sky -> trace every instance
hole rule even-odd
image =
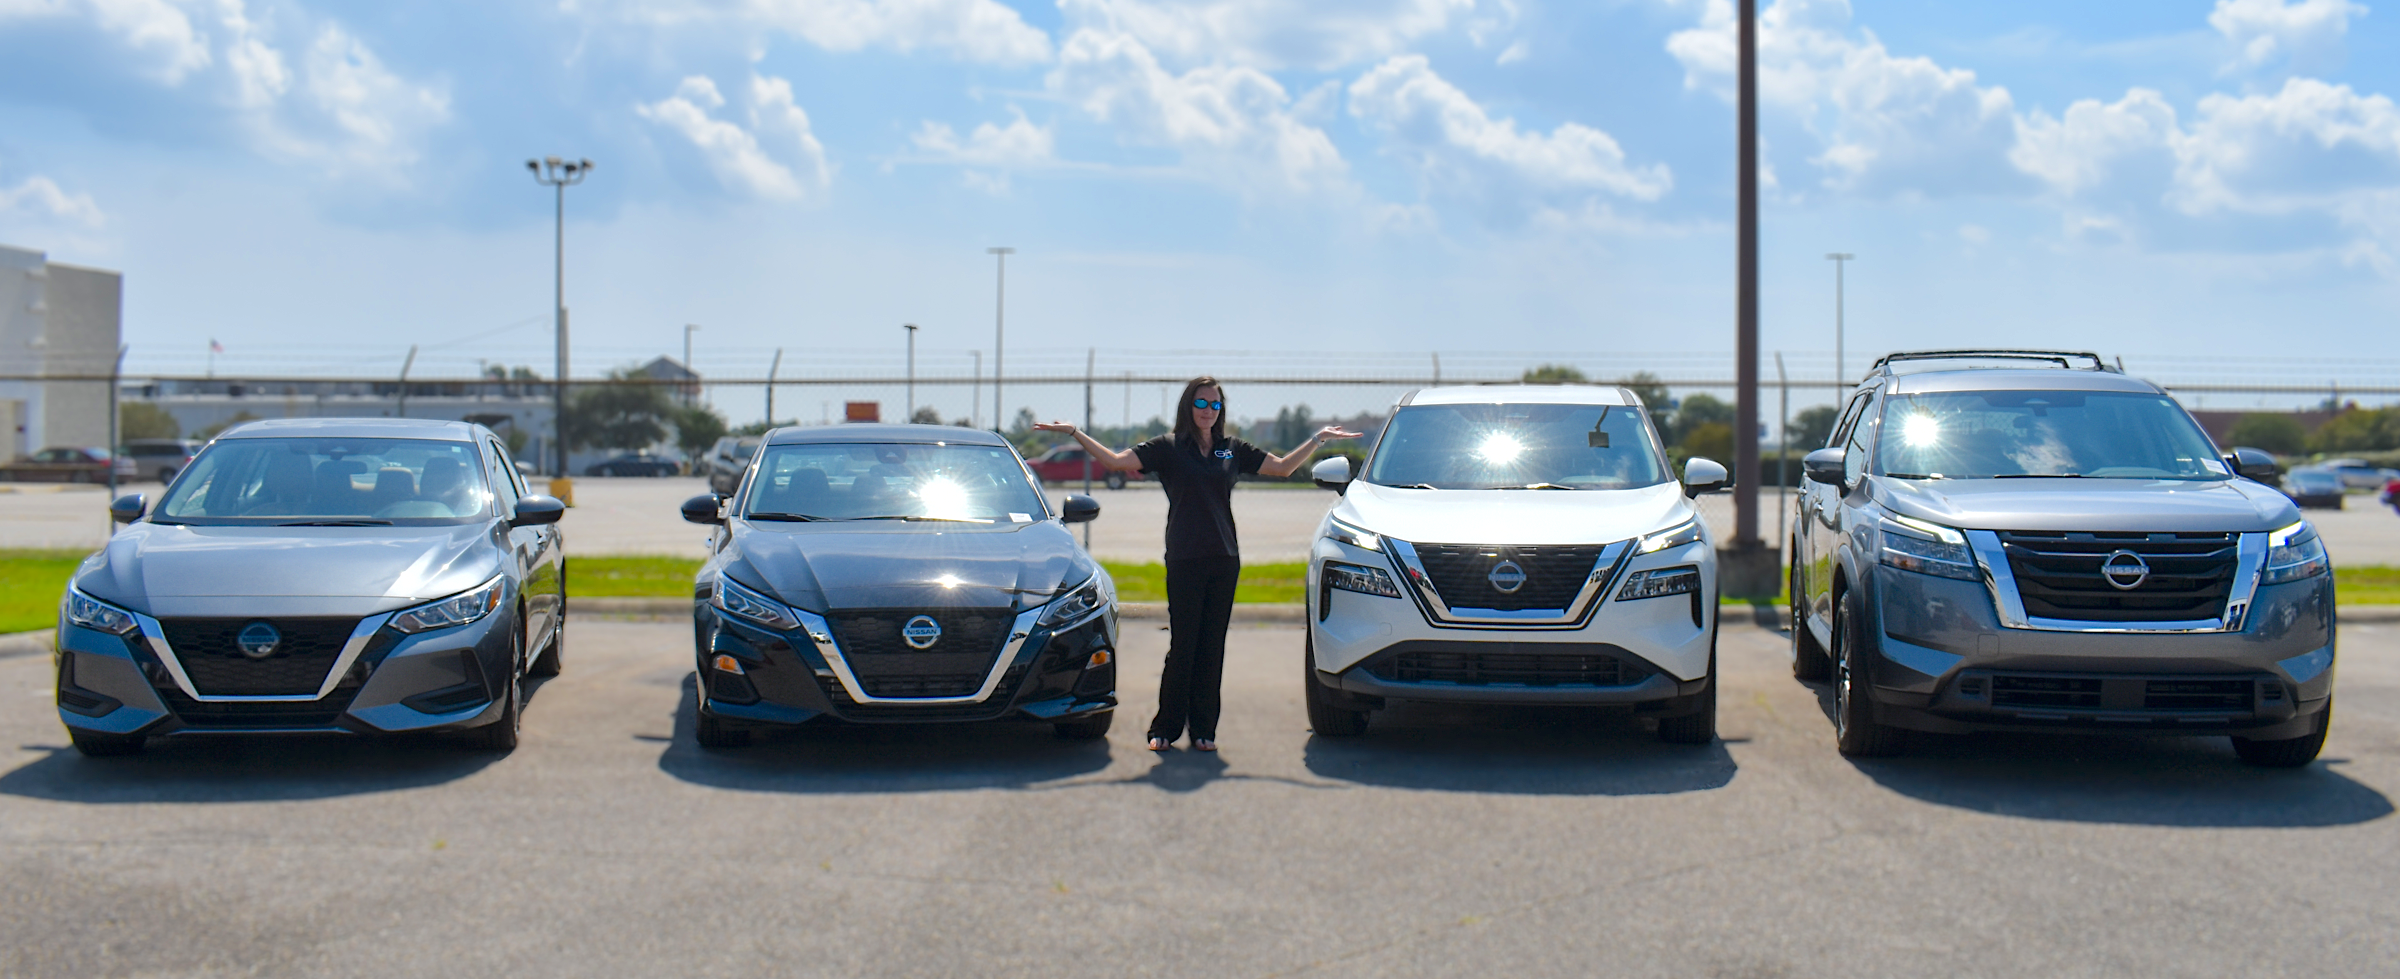
[[[578,375],[680,352],[687,323],[703,374],[760,377],[779,348],[783,374],[897,375],[912,322],[923,376],[961,377],[994,340],[995,246],[1010,246],[1006,309],[1011,372],[1096,373],[1394,373],[1441,355],[1459,372],[1559,359],[1604,376],[1646,367],[1693,379],[1731,374],[1734,241],[1733,5],[1725,0],[566,0],[546,3],[304,2],[297,0],[0,0],[0,242],[124,272],[129,370],[197,374],[217,341],[219,372],[387,375],[417,346],[416,376],[469,374],[485,361],[550,370],[555,196],[524,171],[528,157],[590,158],[598,166],[565,196],[566,288]],[[1833,252],[1851,253],[1843,294],[1847,375],[1880,351],[1956,344],[2092,348],[2162,380],[2390,383],[2400,287],[2400,13],[2349,0],[1977,4],[1923,0],[1771,0],[1761,7],[1763,348],[1807,378],[1834,374]],[[1391,388],[1255,388],[1248,409],[1308,398],[1335,412],[1388,404]],[[900,391],[801,389],[778,414],[838,413],[843,395],[901,401]],[[1008,396],[1049,416],[1081,411],[1081,391],[1051,386]],[[1154,387],[1099,399],[1099,419],[1156,414]],[[969,390],[927,385],[918,400],[964,416]],[[755,388],[712,393],[730,415],[759,412]],[[2208,407],[2274,400],[2217,395]]]

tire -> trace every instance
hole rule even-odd
[[[1106,487],[1112,490],[1119,490],[1124,488],[1127,483],[1127,477],[1121,472],[1111,471],[1106,478]]]
[[[714,750],[733,749],[749,746],[752,732],[729,725],[702,706],[696,714],[695,739],[701,748]]]
[[[2317,758],[2329,733],[2332,705],[2329,701],[2324,710],[2318,713],[2313,732],[2298,738],[2274,740],[2255,740],[2236,736],[2230,739],[2237,755],[2243,763],[2256,767],[2293,768],[2305,766]]]
[[[1065,740],[1086,741],[1103,739],[1112,726],[1113,714],[1112,710],[1072,720],[1058,722],[1053,725],[1054,736]]]
[[[481,750],[504,753],[513,751],[519,745],[522,717],[522,690],[521,679],[524,656],[522,631],[520,632],[510,668],[511,672],[502,692],[503,711],[499,718],[469,732],[469,743]]]
[[[562,670],[561,653],[563,642],[565,615],[564,599],[562,595],[553,633],[543,651],[526,669],[529,676],[546,678],[558,676]]]
[[[146,737],[114,735],[87,731],[77,728],[69,728],[71,742],[78,752],[88,757],[112,757],[140,754],[146,746]]]
[[[1804,681],[1826,681],[1832,676],[1832,663],[1827,650],[1814,636],[1807,624],[1801,591],[1799,587],[1798,562],[1796,556],[1787,577],[1787,590],[1790,596],[1792,672],[1796,679]]]
[[[1370,711],[1350,709],[1340,706],[1318,678],[1314,657],[1312,636],[1306,642],[1303,683],[1306,709],[1311,728],[1316,735],[1332,738],[1355,737],[1366,733]]]
[[[1657,732],[1660,741],[1671,744],[1706,745],[1716,741],[1716,723],[1719,681],[1713,638],[1707,677],[1709,682],[1705,691],[1695,697],[1697,709],[1688,715],[1659,718]]]
[[[1834,636],[1837,646],[1832,655],[1837,749],[1845,756],[1854,758],[1887,757],[1899,754],[1903,747],[1902,732],[1875,719],[1872,700],[1866,693],[1870,683],[1864,661],[1865,633],[1858,592],[1854,589],[1836,598]]]

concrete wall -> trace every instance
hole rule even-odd
[[[51,263],[48,270],[44,360],[49,374],[106,375],[113,368],[121,338],[122,276],[117,272]],[[106,382],[44,382],[40,445],[109,446],[113,405]]]

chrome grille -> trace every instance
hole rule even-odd
[[[2231,533],[2177,533],[2002,531],[1999,536],[2027,616],[2093,622],[2153,622],[2207,620],[2222,617],[2235,575],[2239,536]],[[2102,564],[2120,550],[2139,556],[2150,572],[2135,588],[2119,589],[2100,573]]]

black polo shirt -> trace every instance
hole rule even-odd
[[[1203,452],[1196,439],[1162,435],[1135,446],[1133,451],[1142,464],[1142,471],[1156,476],[1168,496],[1165,560],[1171,561],[1219,557],[1239,557],[1236,529],[1229,498],[1239,475],[1258,473],[1268,454],[1240,438],[1218,440],[1212,451]]]

